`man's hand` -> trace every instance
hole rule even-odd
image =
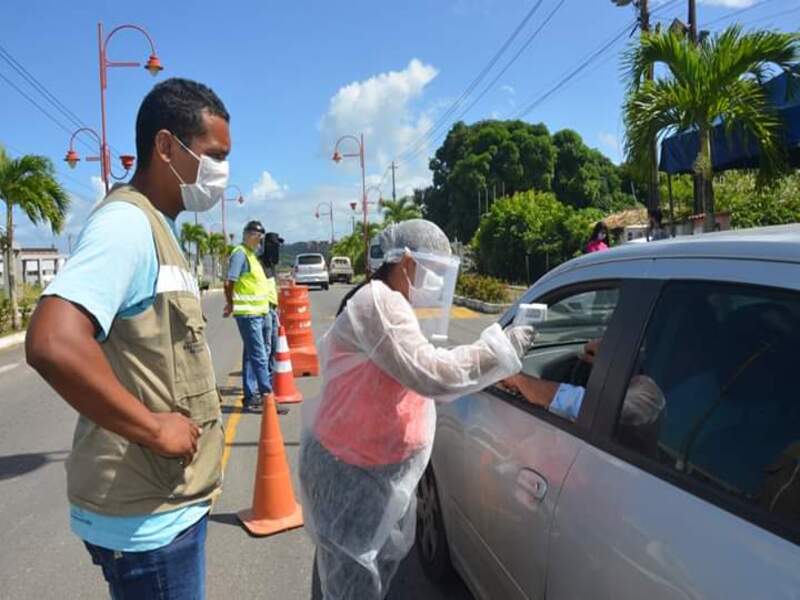
[[[500,388],[506,391],[511,393],[520,394],[519,381],[519,375],[514,375],[501,381],[497,384]]]
[[[602,338],[597,338],[586,343],[583,349],[583,353],[578,356],[583,361],[589,364],[593,364],[595,360]]]
[[[231,303],[226,303],[224,308],[223,311],[223,318],[227,318],[230,317],[233,311],[233,307]]]
[[[153,413],[159,425],[159,431],[154,441],[149,445],[150,449],[158,454],[169,457],[182,457],[185,464],[190,463],[197,450],[197,441],[201,433],[201,429],[189,419],[180,413]]]

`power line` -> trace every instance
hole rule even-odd
[[[56,118],[48,111],[44,108],[35,100],[13,82],[0,72],[0,78],[4,80],[9,85],[38,109],[49,119],[69,135],[71,135],[72,131]]]
[[[753,24],[762,22],[779,17],[785,16],[793,13],[800,12],[800,7],[794,7],[796,8],[786,10],[776,13],[769,15],[764,16],[754,20],[748,24]]]
[[[72,111],[67,107],[18,61],[11,54],[11,53],[0,44],[0,58],[10,65],[13,69],[46,99],[52,105],[77,127],[86,127],[85,123]]]
[[[0,58],[15,70],[19,76],[53,106],[76,128],[84,128],[88,127],[85,122],[62,102],[27,69],[4,47],[0,44]],[[114,147],[109,144],[109,151],[115,158],[119,158],[119,153]],[[93,151],[98,150],[89,145],[83,138],[78,141],[85,147]]]
[[[505,65],[474,99],[470,103],[454,120],[458,121],[472,109],[497,83],[500,79],[517,60],[555,16],[558,11],[562,8],[567,0],[560,0],[546,17]],[[420,148],[418,148],[409,154],[405,154],[405,160],[408,161],[412,160],[426,149],[427,143]],[[440,135],[429,139],[432,141],[442,136]]]
[[[598,58],[604,53],[611,49],[619,40],[629,33],[630,25],[635,25],[632,23],[617,34],[593,53],[589,57],[585,59],[574,69],[551,88],[542,94],[522,109],[516,113],[515,118],[520,119],[524,117],[550,97],[556,93],[576,77]]]
[[[488,74],[503,54],[513,42],[524,28],[544,1],[538,0],[523,18],[515,29],[500,48],[462,93],[425,133],[412,143],[406,151],[400,154],[398,158],[406,154],[410,151],[415,151],[420,144],[426,145],[426,138],[435,133],[443,124],[447,123],[450,117],[463,103],[467,98]]]
[[[748,12],[767,4],[771,0],[762,0],[762,1],[750,6],[744,7],[727,14],[721,16],[717,18],[707,22],[701,25],[701,28],[705,28],[723,21],[730,19],[746,12]]]

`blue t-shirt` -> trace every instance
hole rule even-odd
[[[55,279],[43,292],[43,296],[58,296],[82,307],[97,321],[99,341],[105,340],[115,318],[130,318],[142,312],[154,303],[159,266],[151,226],[144,212],[133,205],[123,202],[114,202],[103,207],[91,216],[79,236],[75,250]],[[124,517],[103,515],[71,505],[70,522],[72,531],[81,538],[95,545],[117,551],[147,551],[168,545],[181,532],[201,519],[210,510],[207,502],[163,513]],[[175,223],[164,217],[174,235]]]
[[[229,260],[229,266],[227,276],[228,281],[236,281],[243,275],[249,271],[249,265],[245,251],[237,251],[232,253]]]

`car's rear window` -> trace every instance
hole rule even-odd
[[[323,263],[323,257],[318,255],[308,255],[304,256],[298,256],[297,260],[297,264],[302,265],[312,265],[319,264]]]
[[[333,259],[332,264],[335,266],[345,267],[349,266],[349,261],[348,261],[344,259]]]

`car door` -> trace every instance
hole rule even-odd
[[[800,271],[795,265],[742,261],[737,265],[696,260],[690,269],[718,275],[729,273],[729,281],[702,280],[686,269],[687,278],[667,280],[652,290],[652,314],[637,327],[630,327],[620,344],[615,368],[604,385],[590,444],[583,446],[562,488],[551,532],[547,593],[549,599],[581,598],[670,600],[680,598],[797,598],[800,587],[800,401],[796,377],[800,331]]]
[[[544,597],[549,529],[562,483],[582,444],[581,426],[494,386],[459,402],[459,409],[464,432],[463,469],[464,483],[459,501],[466,525],[461,543],[469,552],[466,568],[471,585],[481,598],[536,599]],[[580,362],[577,356],[587,341],[602,337],[601,354],[611,347],[625,319],[618,318],[626,295],[633,292],[619,281],[607,281],[556,289],[541,297],[530,296],[524,300],[549,304],[548,321],[540,326],[536,342],[523,361],[523,372],[532,377],[568,383]],[[608,364],[598,360],[585,383],[586,369],[578,369],[584,377],[579,383],[586,387],[585,407],[591,406],[591,394],[598,394],[597,383],[601,381]]]

